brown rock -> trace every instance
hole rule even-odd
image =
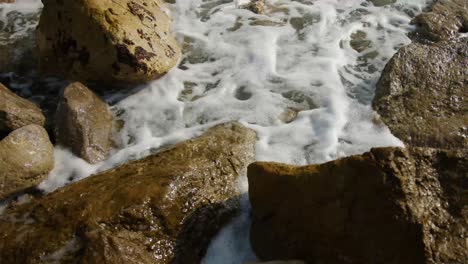
[[[12,92],[10,90],[0,83],[0,133],[8,133],[12,131],[27,125],[31,124],[35,124],[43,126],[45,122],[45,118],[40,109],[36,105],[29,101],[18,96]]]
[[[65,88],[63,95],[59,103],[56,115],[56,139],[58,143],[71,148],[72,152],[79,156],[90,163],[96,163],[106,159],[112,146],[113,118],[108,108],[108,105],[84,85],[80,83],[73,83]]]
[[[16,1],[14,0],[0,0],[0,3],[13,3]]]
[[[33,187],[40,183],[47,176],[54,166],[54,149],[44,128],[37,125],[28,125],[14,131],[5,138],[0,141],[0,200],[8,196],[25,189]]]
[[[253,159],[256,136],[254,132],[236,123],[231,123],[214,127],[198,138],[181,143],[165,151],[82,180],[32,202],[6,211],[0,218],[0,258],[7,263],[45,263],[54,253],[75,241],[73,249],[68,251],[60,263],[199,263],[211,239],[216,233],[237,211],[237,179]],[[28,212],[27,219],[18,217]]]
[[[373,104],[374,109],[379,113],[394,135],[398,137],[409,145],[425,147],[456,148],[467,148],[468,144],[468,52],[468,37],[451,42],[439,42],[435,44],[426,45],[414,43],[399,50],[386,66],[378,83]]]
[[[263,0],[252,0],[249,4],[245,5],[244,9],[245,8],[257,14],[264,14],[265,12],[265,1]]]
[[[65,77],[72,80],[86,82],[93,81],[113,84],[124,83],[137,83],[146,82],[157,78],[164,74],[176,65],[181,52],[175,39],[170,32],[170,18],[163,12],[164,4],[161,0],[83,0],[65,1],[43,0],[44,7],[38,28],[38,39],[40,54],[40,69],[44,74]]]
[[[251,231],[251,241],[254,250],[260,258],[265,260],[282,259],[302,259],[309,263],[393,263],[406,264],[429,263],[468,263],[468,254],[466,242],[468,237],[468,153],[466,149],[454,151],[423,148],[379,148],[365,154],[332,161],[324,164],[299,167],[283,164],[259,162],[249,166],[248,171],[250,201],[252,205],[253,219]]]
[[[468,2],[465,0],[438,0],[432,7],[430,12],[426,12],[419,15],[411,22],[418,26],[417,32],[419,36],[435,41],[453,39],[457,37],[459,33],[468,33]]]

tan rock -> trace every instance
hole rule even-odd
[[[234,216],[238,208],[238,197],[237,181],[240,174],[245,173],[246,166],[254,159],[255,132],[236,123],[230,123],[212,128],[200,137],[178,144],[171,148],[141,160],[132,162],[106,172],[87,178],[27,204],[11,209],[7,209],[0,218],[0,258],[6,263],[46,263],[51,255],[75,241],[75,246],[64,254],[61,263],[199,263],[205,252],[212,238],[222,226]],[[27,212],[33,222],[17,217]]]
[[[419,36],[435,41],[453,39],[457,37],[459,33],[468,33],[468,4],[466,0],[439,0],[432,6],[431,11],[422,13],[415,18],[412,22],[418,26],[417,32]]]
[[[170,19],[164,11],[164,3],[159,0],[84,0],[66,1],[44,0],[44,7],[38,29],[38,39],[40,54],[40,69],[45,74],[65,77],[77,81],[87,82],[92,81],[116,84],[123,83],[138,83],[145,82],[158,78],[175,66],[180,56],[180,49],[175,39],[170,32]]]
[[[90,163],[96,163],[106,159],[112,146],[113,118],[106,103],[101,100],[98,96],[81,83],[73,83],[65,88],[63,95],[59,103],[56,115],[56,141],[60,144],[71,148],[72,152],[79,156]]]
[[[423,148],[380,148],[364,154],[345,158],[318,165],[299,167],[284,164],[260,162],[248,166],[249,193],[252,209],[251,243],[254,250],[262,260],[287,259],[301,259],[309,263],[398,263],[403,264],[426,263],[466,263],[468,259],[466,240],[468,236],[468,201],[467,190],[468,153],[467,149],[454,151]]]
[[[18,96],[11,91],[0,83],[0,132],[7,133],[27,125],[32,124],[36,124],[42,127],[45,123],[45,118],[40,108],[39,108],[33,103],[25,99]]]
[[[427,45],[414,43],[400,49],[390,61],[385,68],[377,86],[373,103],[373,107],[380,115],[393,134],[409,145],[425,147],[456,148],[468,148],[468,142],[468,47],[468,37],[454,41],[445,41]]]
[[[0,200],[19,191],[35,186],[45,179],[54,166],[54,149],[44,128],[37,125],[28,125],[14,131],[0,142]]]

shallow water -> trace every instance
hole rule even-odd
[[[109,160],[93,166],[60,148],[56,147],[56,167],[49,177],[40,187],[48,191],[133,159],[137,159],[154,152],[161,148],[201,134],[204,129],[221,122],[237,120],[259,132],[256,150],[256,160],[285,162],[299,165],[324,162],[341,157],[364,152],[373,147],[402,145],[376,117],[370,106],[376,83],[385,64],[398,49],[410,42],[406,34],[413,29],[409,24],[412,17],[429,4],[430,0],[400,0],[391,5],[376,7],[366,0],[267,0],[267,15],[257,15],[238,6],[245,1],[215,0],[179,0],[167,6],[174,20],[173,29],[185,51],[179,66],[160,79],[142,87],[135,87],[136,93],[130,96],[109,93],[104,97],[112,103],[124,98],[112,106],[113,113],[125,122],[125,126],[116,137],[122,148],[115,151]],[[204,263],[241,263],[255,259],[248,242],[248,201],[245,194],[244,213],[221,232],[211,245]],[[39,1],[19,0],[20,6],[1,5],[0,21],[7,21],[6,10],[16,9],[23,13],[37,11],[41,6]],[[24,33],[26,28],[34,27],[35,23],[18,26],[18,34]],[[245,176],[240,186],[243,192],[248,191]],[[359,40],[351,41],[352,37],[360,36]],[[17,87],[28,89],[27,85]],[[360,52],[354,50],[357,45]]]

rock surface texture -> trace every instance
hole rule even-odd
[[[345,158],[323,164],[300,167],[274,163],[254,163],[248,167],[249,192],[253,213],[251,240],[254,251],[262,260],[287,259],[302,259],[309,263],[398,263],[403,264],[434,263],[468,263],[467,241],[468,235],[468,154],[466,150],[440,150],[425,148],[378,148],[362,155]]]
[[[11,91],[6,87],[0,83],[0,133],[8,133],[12,131],[27,125],[31,124],[35,124],[43,126],[45,122],[45,118],[40,108],[33,103],[25,99],[18,96]]]
[[[73,83],[65,88],[63,95],[59,103],[56,115],[56,141],[60,144],[71,148],[72,152],[79,156],[90,163],[96,163],[106,159],[112,146],[113,118],[108,108],[108,105],[84,85],[80,83]]]
[[[133,162],[67,186],[42,198],[15,208],[7,209],[0,219],[0,258],[7,263],[46,263],[54,258],[56,252],[65,252],[60,263],[199,263],[212,237],[237,211],[238,206],[236,182],[239,176],[253,159],[256,133],[236,123],[230,123],[213,127],[200,137],[176,145],[172,148],[138,161]],[[26,212],[28,212],[28,218],[21,218]]]
[[[5,138],[0,141],[0,200],[25,189],[36,186],[47,176],[54,166],[54,149],[44,128],[37,125],[28,125],[14,131]]]
[[[438,0],[432,7],[430,12],[426,12],[419,15],[411,22],[418,26],[417,32],[421,37],[431,39],[429,40],[436,41],[452,39],[457,37],[459,33],[468,33],[468,2],[465,0]]]
[[[400,49],[387,65],[378,83],[373,104],[374,109],[379,113],[394,135],[409,145],[446,148],[468,148],[468,142],[468,38],[463,38],[455,41],[444,41],[433,44],[422,44],[414,43]]]
[[[164,11],[164,3],[159,0],[77,0],[71,1],[43,0],[44,7],[38,28],[38,42],[40,53],[40,70],[47,75],[54,75],[68,78],[72,80],[86,82],[91,81],[116,84],[121,82],[128,83],[138,83],[150,81],[159,77],[175,66],[180,56],[180,49],[175,39],[170,32],[170,19]]]

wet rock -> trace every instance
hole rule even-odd
[[[0,258],[7,263],[43,263],[62,248],[73,248],[64,253],[64,259],[69,259],[73,263],[199,263],[211,239],[222,226],[236,214],[238,207],[238,196],[237,182],[239,175],[245,173],[245,168],[254,159],[255,132],[236,123],[231,123],[214,127],[198,138],[178,144],[171,148],[141,160],[135,161],[70,185],[35,201],[6,211],[0,218]],[[29,212],[27,219],[20,218],[25,212]],[[73,247],[67,246],[74,240]]]
[[[425,148],[378,148],[364,154],[345,158],[318,165],[299,167],[283,164],[259,162],[249,165],[248,174],[250,199],[252,206],[253,219],[251,231],[251,241],[254,250],[262,260],[285,259],[301,259],[309,263],[399,263],[403,264],[424,263],[466,263],[468,256],[466,248],[466,240],[468,236],[468,174],[468,150],[441,150]]]
[[[414,43],[399,50],[386,66],[378,83],[373,104],[374,109],[379,113],[394,135],[398,137],[409,145],[448,148],[466,148],[468,141],[468,101],[468,37],[452,42],[441,42],[434,44],[426,45]]]
[[[65,88],[63,95],[59,103],[56,115],[56,139],[59,144],[71,148],[72,152],[90,163],[96,163],[106,159],[112,147],[113,118],[106,103],[84,85],[80,83],[73,83]]]
[[[370,47],[371,45],[371,41],[367,39],[367,35],[364,31],[360,31],[360,30],[356,32],[352,34],[351,33],[351,38],[350,45],[353,49],[360,53],[364,51]]]
[[[16,1],[14,0],[0,0],[0,3],[13,3]]]
[[[45,118],[40,108],[39,108],[33,103],[25,99],[18,96],[11,91],[6,87],[0,83],[0,134],[8,133],[12,131],[27,125],[32,124],[36,124],[40,126],[43,126],[45,122]]]
[[[418,26],[417,32],[419,36],[435,41],[453,39],[457,37],[459,33],[468,33],[468,5],[466,0],[438,0],[432,7],[430,12],[426,12],[419,15],[411,22]]]
[[[0,141],[0,200],[16,193],[35,186],[41,182],[49,173],[54,168],[54,149],[44,128],[40,126],[32,124],[18,129],[10,133],[7,137]]]
[[[244,6],[244,8],[249,10],[257,14],[264,14],[265,10],[265,1],[263,0],[252,0],[251,2]]]
[[[372,5],[379,7],[388,5],[396,3],[396,0],[368,0],[374,4]]]
[[[115,85],[121,83],[138,83],[145,82],[158,78],[175,66],[180,56],[180,49],[175,39],[170,32],[170,19],[164,12],[164,3],[159,0],[86,0],[66,1],[44,0],[44,7],[38,28],[38,39],[40,54],[40,69],[44,74],[65,77],[75,81],[90,82],[111,83]]]

